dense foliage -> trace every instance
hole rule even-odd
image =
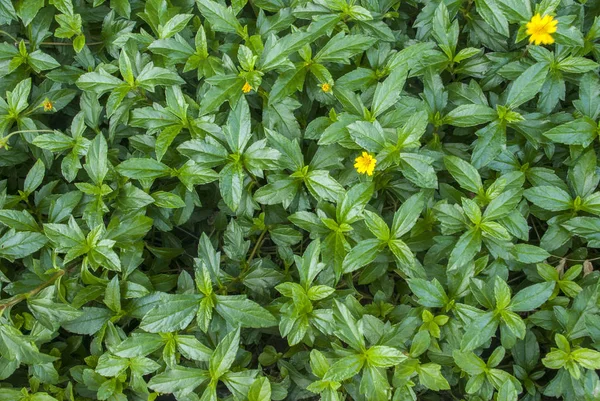
[[[600,110],[600,0],[525,0],[237,0],[0,0],[0,371],[0,401],[148,400],[175,399],[182,401],[353,400],[600,400],[600,272],[594,267],[600,258],[600,173],[597,162]]]

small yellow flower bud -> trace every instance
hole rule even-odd
[[[331,85],[327,83],[323,83],[321,86],[322,91],[326,93],[332,92],[331,91]]]
[[[47,98],[43,101],[42,105],[43,104],[44,111],[48,112],[53,110],[53,103]]]

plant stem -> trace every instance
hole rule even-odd
[[[38,44],[41,46],[72,46],[73,44],[69,42],[42,42]],[[104,44],[104,42],[89,42],[91,43],[86,43],[87,46],[91,46]]]
[[[32,290],[31,291],[16,295],[0,303],[0,315],[2,315],[3,311],[19,303],[20,302],[33,296],[40,292],[40,291],[53,284],[54,282],[65,274],[65,270],[59,270],[48,280],[44,282],[37,287]]]
[[[73,46],[73,42],[41,42],[37,44],[40,46]],[[15,47],[21,41],[6,32],[0,30],[0,34],[3,34],[9,37],[15,42]],[[99,42],[92,42],[86,43],[87,46],[102,45],[105,43],[101,41],[97,41]],[[26,40],[22,40],[26,44],[30,44],[30,42]]]
[[[251,265],[250,264],[254,257],[257,251],[260,247],[262,243],[267,232],[267,229],[264,229],[261,233],[250,255],[247,260],[247,265]]]
[[[45,132],[52,133],[56,131],[54,130],[20,130],[18,131],[14,131],[9,134],[9,136],[10,136],[21,133],[28,133]]]
[[[17,42],[19,41],[13,36],[7,32],[2,30],[0,30],[0,34],[2,34],[8,37],[14,41]]]
[[[572,259],[556,255],[552,254],[549,256],[559,259],[563,259],[563,258],[567,261],[574,262],[578,262],[593,261],[600,260],[600,257],[597,257],[589,259]]]

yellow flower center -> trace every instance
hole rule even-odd
[[[557,31],[558,21],[548,14],[543,17],[538,13],[532,17],[530,21],[526,25],[527,30],[525,34],[530,35],[529,42],[536,45],[545,44],[550,44],[554,43],[554,39],[551,35]]]
[[[322,91],[327,93],[331,91],[331,85],[327,83],[323,83],[321,86]]]
[[[247,82],[243,85],[242,92],[246,94],[250,92],[253,89],[251,85]]]
[[[47,112],[52,110],[53,109],[53,105],[51,101],[49,99],[45,99],[42,104],[43,104],[44,111],[46,111]]]
[[[358,173],[362,174],[366,174],[372,177],[377,160],[367,152],[363,151],[361,156],[357,157],[355,160],[354,168],[355,167]]]

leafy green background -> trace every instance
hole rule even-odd
[[[0,0],[0,369],[0,401],[151,400],[170,392],[180,401],[355,400],[600,400],[600,272],[600,196],[597,160],[600,112],[600,1],[546,0],[404,0],[235,0],[230,3],[211,0]],[[554,45],[529,46],[526,24],[534,14],[551,15],[559,22]],[[378,159],[373,176],[356,174],[354,159],[365,151]]]

